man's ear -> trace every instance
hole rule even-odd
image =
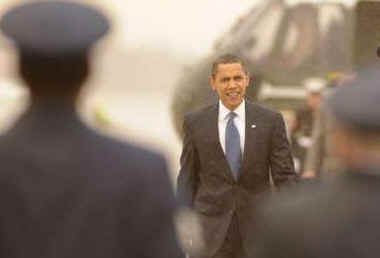
[[[212,75],[210,75],[209,78],[209,84],[211,88],[215,91],[215,77]]]

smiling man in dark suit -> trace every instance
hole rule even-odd
[[[249,75],[242,60],[236,56],[228,54],[219,58],[214,62],[210,79],[210,84],[219,96],[219,103],[205,108],[197,112],[186,115],[184,121],[184,138],[180,172],[178,178],[178,198],[198,214],[203,234],[204,248],[200,256],[204,258],[235,258],[247,256],[245,243],[249,242],[250,234],[244,230],[255,221],[255,205],[260,196],[271,189],[270,176],[275,186],[296,181],[296,177],[291,153],[282,116],[278,113],[245,100],[245,93],[249,83]]]

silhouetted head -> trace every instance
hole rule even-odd
[[[30,89],[33,97],[57,97],[76,96],[81,86],[89,74],[89,52],[94,43],[107,33],[110,27],[107,19],[101,12],[89,6],[77,3],[61,1],[40,1],[18,5],[6,12],[1,21],[0,26],[4,34],[15,44],[19,51],[19,68],[20,74]]]
[[[355,79],[348,81],[343,87],[338,87],[334,93],[328,97],[326,102],[327,110],[331,113],[332,117],[328,137],[330,137],[329,144],[333,154],[342,160],[343,164],[353,167],[371,165],[380,165],[380,111],[378,104],[380,97],[380,89],[379,84],[380,78],[377,66],[372,68],[364,70],[358,73]]]

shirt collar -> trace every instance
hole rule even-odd
[[[219,121],[225,120],[230,112],[232,111],[225,107],[221,100],[219,100]],[[237,116],[238,118],[243,120],[244,122],[245,114],[245,100],[243,99],[242,103],[234,110],[233,111]]]

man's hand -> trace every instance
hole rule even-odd
[[[202,237],[200,224],[197,215],[191,209],[183,208],[176,213],[175,219],[178,235],[183,248],[186,253],[191,255],[198,254],[203,247],[204,243]]]

